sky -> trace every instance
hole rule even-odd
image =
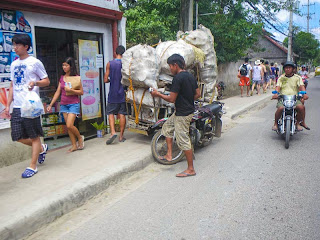
[[[311,18],[309,24],[310,32],[314,34],[316,39],[320,40],[320,0],[310,0],[310,4],[312,4],[309,8]],[[300,30],[303,31],[307,32],[307,8],[308,0],[300,0],[299,3],[299,10],[303,16],[300,16],[296,14],[294,14],[293,21],[293,25],[298,26],[302,29]],[[289,18],[289,12],[284,10],[282,10],[275,16],[277,20],[278,20],[276,26],[280,26],[277,28],[284,33],[288,34]],[[273,34],[276,39],[282,42],[286,36],[272,28],[266,29]]]

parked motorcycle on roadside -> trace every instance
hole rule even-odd
[[[189,132],[191,141],[193,148],[202,147],[209,145],[214,137],[221,137],[222,125],[221,117],[223,114],[222,108],[224,104],[220,102],[216,101],[211,104],[202,107],[198,107],[196,103],[196,109],[193,117],[191,121]],[[166,138],[161,133],[161,128],[168,118],[165,118],[160,120],[156,123],[152,127],[155,131],[158,130],[153,137],[151,145],[152,154],[155,160],[162,164],[171,165],[176,163],[182,160],[184,156],[184,152],[179,149],[177,145],[175,137],[173,138],[172,149],[172,161],[169,161],[159,158],[167,153],[167,149]]]
[[[288,149],[289,145],[290,137],[297,133],[296,128],[297,121],[296,116],[297,114],[295,109],[296,101],[302,99],[303,95],[307,93],[304,91],[300,91],[298,95],[299,96],[293,95],[279,95],[277,99],[281,99],[283,101],[284,109],[280,118],[278,121],[278,128],[277,133],[282,136],[285,140],[285,148]],[[277,90],[272,92],[274,94],[278,94]]]

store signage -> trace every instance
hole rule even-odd
[[[101,110],[100,89],[100,85],[99,81],[100,77],[99,70],[96,59],[97,54],[99,54],[98,41],[94,41],[84,40],[78,39],[79,49],[79,60],[80,74],[84,93],[81,97],[81,101],[82,117],[83,120],[93,119],[101,117]]]
[[[97,68],[103,68],[104,67],[103,64],[103,54],[96,54],[96,62]]]
[[[118,0],[70,0],[72,1],[80,3],[82,3],[86,4],[103,8],[119,11]]]

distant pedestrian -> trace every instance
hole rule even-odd
[[[265,68],[266,68],[264,80],[265,80],[264,85],[264,93],[266,93],[266,90],[271,87],[271,81],[270,76],[272,75],[271,68],[268,61],[265,61]]]
[[[264,92],[264,89],[266,81],[266,75],[265,77],[266,72],[266,68],[264,62],[265,62],[262,58],[260,61],[261,64],[260,65],[262,68],[263,72],[263,76],[262,83],[261,82],[263,89]]]
[[[275,67],[273,62],[269,65],[271,65],[271,70],[270,81],[271,79],[270,87],[272,87],[274,89],[276,86],[276,67]]]
[[[251,65],[249,63],[249,58],[245,58],[245,63],[240,66],[238,72],[238,76],[240,79],[239,85],[241,90],[241,97],[243,97],[243,89],[245,85],[247,88],[247,97],[249,97],[250,85],[250,77],[252,69]]]
[[[262,82],[264,75],[263,68],[262,68],[260,60],[256,60],[255,63],[255,65],[252,70],[252,88],[251,95],[252,97],[255,86],[257,87],[257,94],[260,95],[260,86],[262,83]]]
[[[278,63],[276,63],[274,64],[275,68],[275,71],[276,83],[278,79],[280,74],[280,70],[278,66]]]
[[[42,137],[43,133],[40,116],[35,118],[25,118],[21,117],[21,108],[24,102],[29,88],[29,91],[33,91],[39,94],[39,87],[47,87],[50,83],[47,73],[41,61],[32,56],[29,56],[28,51],[31,46],[31,37],[27,34],[17,34],[12,38],[13,48],[19,57],[19,58],[11,64],[11,81],[7,105],[5,111],[8,116],[11,103],[13,102],[13,111],[11,115],[11,135],[13,141],[17,141],[32,148],[32,157],[30,165],[25,170],[22,174],[22,178],[27,178],[31,177],[38,172],[37,165],[37,159],[40,164],[44,162],[48,146],[45,144],[41,144],[40,137]]]
[[[121,45],[116,48],[116,58],[108,63],[106,67],[106,72],[104,78],[104,83],[110,83],[108,98],[108,102],[106,111],[108,116],[111,133],[111,135],[106,142],[106,144],[110,144],[114,141],[117,136],[115,129],[115,116],[119,115],[120,121],[120,131],[119,142],[123,142],[127,139],[124,136],[124,132],[126,123],[126,119],[125,115],[127,115],[125,95],[125,91],[123,86],[121,83],[122,74],[121,76],[122,63],[121,61],[123,53],[125,52],[125,48]]]
[[[66,85],[67,77],[72,76],[78,76],[77,70],[76,68],[75,61],[71,56],[65,59],[62,65],[63,70],[63,74],[60,78],[58,86],[53,98],[50,104],[47,108],[47,111],[50,112],[54,103],[58,100],[59,96],[61,95],[60,109],[60,113],[62,113],[67,126],[68,132],[72,145],[68,152],[72,152],[78,150],[82,150],[84,147],[84,136],[80,134],[79,130],[74,126],[75,119],[80,113],[80,103],[79,96],[83,95],[83,91],[82,84],[80,90],[71,89]],[[78,140],[78,145],[76,144]]]

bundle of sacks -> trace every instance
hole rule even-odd
[[[191,31],[184,33],[180,31],[176,34],[178,39],[183,39],[187,43],[191,44],[195,46],[203,51],[205,55],[204,65],[200,69],[200,75],[201,81],[205,83],[204,90],[204,96],[206,102],[210,101],[213,95],[217,95],[215,88],[216,83],[218,75],[217,66],[217,60],[216,53],[214,47],[214,38],[210,30],[202,25],[199,25],[198,30]]]
[[[209,29],[200,25],[197,30],[184,33],[178,32],[177,37],[177,41],[173,41],[159,42],[156,48],[146,45],[137,45],[129,49],[123,54],[122,63],[122,84],[128,86],[132,85],[134,92],[132,94],[132,88],[129,87],[127,94],[127,99],[131,102],[135,101],[137,108],[141,105],[140,119],[153,122],[157,120],[155,115],[156,113],[155,108],[164,103],[162,100],[153,98],[149,92],[144,90],[150,88],[159,88],[171,83],[173,78],[171,74],[170,69],[167,63],[167,59],[173,54],[179,54],[184,57],[186,65],[186,70],[191,72],[194,67],[198,66],[201,82],[205,84],[203,89],[205,101],[209,102],[214,94],[215,85],[217,80],[217,71],[216,54],[214,48],[214,39]]]

